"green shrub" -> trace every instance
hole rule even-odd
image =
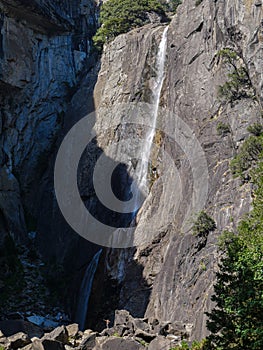
[[[263,128],[262,124],[258,123],[254,123],[256,124],[251,125],[247,128],[248,132],[249,132],[254,135],[256,136],[260,136],[263,132]]]
[[[114,332],[113,335],[114,337],[121,338],[120,334],[118,332]]]
[[[250,136],[243,144],[240,148],[239,152],[231,162],[230,164],[230,168],[234,176],[239,176],[243,177],[245,171],[249,170],[254,165],[255,165],[258,160],[262,159],[263,155],[263,135],[259,136]]]
[[[232,102],[241,98],[248,98],[252,97],[251,93],[252,85],[246,68],[241,59],[235,51],[228,48],[226,48],[219,51],[217,55],[219,57],[221,57],[224,63],[229,66],[232,71],[228,75],[229,80],[224,84],[219,86],[218,90],[218,94],[220,98],[224,99],[229,102]]]
[[[234,67],[235,67],[235,63],[239,56],[238,55],[235,51],[229,48],[226,48],[219,50],[217,54],[218,57],[222,57],[225,63],[228,63]]]
[[[125,33],[134,28],[142,26],[149,21],[148,17],[147,12],[154,12],[163,16],[165,15],[163,7],[158,0],[109,0],[101,6],[100,19],[100,23],[101,25],[93,39],[94,44],[97,49],[102,50],[103,44],[112,40],[120,34]]]
[[[247,98],[252,96],[247,92],[251,88],[251,84],[246,70],[244,67],[240,67],[233,71],[233,72],[228,74],[229,80],[218,88],[218,94],[220,98],[225,98],[228,102],[232,102],[241,98]]]
[[[141,339],[137,339],[137,341],[144,347],[146,347],[150,344],[145,341],[146,340]]]
[[[216,127],[218,135],[223,136],[224,136],[229,133],[230,133],[231,129],[230,131],[230,126],[229,124],[225,124],[221,122],[220,121],[217,125],[217,127]]]
[[[170,349],[171,350],[210,350],[209,343],[207,339],[203,339],[201,342],[195,341],[190,345],[185,341],[182,341],[181,345],[179,345]]]
[[[205,211],[201,211],[198,215],[198,216],[192,228],[194,234],[197,235],[202,235],[200,236],[206,235],[210,232],[215,230],[216,228],[216,226],[215,222]]]

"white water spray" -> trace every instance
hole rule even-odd
[[[159,46],[158,51],[156,63],[156,78],[155,83],[153,88],[152,105],[152,125],[150,129],[147,133],[141,150],[141,161],[138,165],[135,176],[137,180],[137,186],[140,188],[135,191],[137,197],[139,196],[136,192],[140,191],[146,195],[148,192],[148,185],[147,181],[148,171],[148,167],[152,145],[155,135],[158,115],[161,93],[165,76],[165,63],[166,57],[167,39],[168,25],[164,30],[162,36]],[[135,204],[136,209],[138,204],[136,199]]]

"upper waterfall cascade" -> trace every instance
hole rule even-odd
[[[151,152],[152,145],[154,138],[156,130],[160,100],[163,84],[165,77],[165,63],[166,59],[167,39],[168,25],[164,30],[162,36],[159,46],[158,51],[155,68],[156,72],[156,77],[154,85],[152,91],[152,123],[151,127],[147,132],[140,153],[141,157],[141,161],[138,165],[135,176],[137,181],[137,185],[140,191],[146,195],[148,192],[148,183],[147,179],[148,175],[148,168]],[[137,201],[135,201],[136,205],[135,207],[137,208]]]

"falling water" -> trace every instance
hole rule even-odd
[[[152,124],[150,129],[147,133],[141,150],[141,163],[136,170],[136,174],[137,182],[139,188],[145,195],[148,191],[147,180],[148,170],[148,166],[151,150],[152,145],[155,134],[159,107],[161,94],[162,89],[165,76],[165,63],[166,57],[167,37],[168,25],[164,30],[162,36],[159,46],[158,51],[156,63],[156,78],[155,83],[153,88],[152,105]]]
[[[91,292],[93,281],[98,264],[100,256],[103,250],[99,250],[94,256],[92,260],[88,266],[86,270],[80,287],[78,303],[76,315],[76,322],[78,323],[81,330],[84,330],[86,319],[88,308],[89,299]]]
[[[164,30],[159,46],[156,62],[156,76],[155,83],[153,87],[152,104],[152,124],[150,129],[147,133],[141,150],[141,162],[136,170],[136,181],[141,191],[147,194],[147,185],[148,165],[153,141],[155,134],[161,93],[165,75],[165,64],[167,40],[167,36],[168,26]],[[86,270],[80,289],[77,311],[76,316],[76,320],[79,324],[80,329],[84,329],[88,308],[89,299],[94,277],[102,250],[96,253]]]

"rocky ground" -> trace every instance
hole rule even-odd
[[[168,350],[180,343],[182,339],[187,339],[189,335],[188,330],[188,326],[183,324],[161,323],[157,320],[149,323],[147,319],[137,318],[133,318],[126,310],[118,310],[115,314],[115,319],[114,324],[111,328],[110,325],[100,333],[95,332],[91,330],[79,331],[78,324],[72,324],[55,328],[52,332],[44,334],[42,328],[31,325],[30,328],[28,323],[20,324],[21,330],[24,330],[8,337],[5,336],[5,333],[0,331],[0,349],[14,350],[18,349],[29,350],[67,350],[71,349],[86,350],[138,350],[142,349],[155,350]],[[17,326],[17,321],[13,321],[13,324]],[[105,323],[107,326],[107,319]]]
[[[19,266],[19,272],[15,272],[15,276],[16,282],[9,278],[8,274],[13,275],[14,271],[10,270],[2,274],[5,278],[1,292],[8,288],[8,291],[12,289],[14,294],[9,293],[1,294],[4,300],[1,300],[0,311],[1,311],[0,324],[0,330],[1,328],[1,322],[17,319],[23,321],[27,320],[39,325],[43,325],[47,329],[53,328],[68,320],[68,316],[63,311],[61,307],[56,306],[54,293],[48,288],[48,282],[45,275],[46,265],[37,254],[32,241],[28,247],[22,246],[17,247],[15,251],[16,265],[17,263],[16,271]],[[54,300],[54,304],[50,305],[50,300]]]

